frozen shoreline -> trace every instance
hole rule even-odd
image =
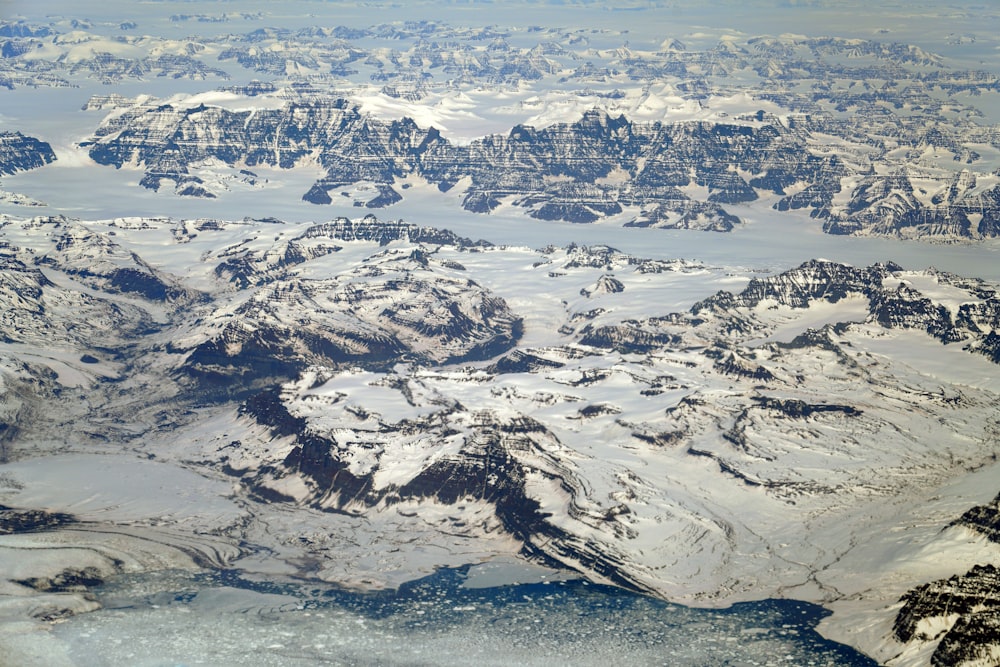
[[[494,556],[482,562],[460,558],[394,582],[391,592],[353,592],[321,582],[239,569],[250,562],[217,531],[236,511],[222,486],[176,466],[108,455],[70,455],[33,459],[0,467],[4,482],[2,500],[76,510],[82,523],[55,530],[0,537],[0,560],[8,577],[49,578],[64,570],[81,569],[106,582],[87,586],[98,595],[70,590],[24,596],[5,582],[0,610],[0,644],[6,657],[23,667],[122,664],[159,664],[165,657],[191,664],[208,657],[214,664],[313,664],[319,660],[372,660],[406,663],[422,654],[437,664],[464,664],[475,653],[480,664],[508,664],[512,656],[524,664],[544,664],[555,656],[577,655],[576,664],[604,664],[610,659],[646,660],[671,655],[681,662],[731,654],[747,658],[763,651],[778,652],[791,662],[824,654],[834,664],[868,664],[862,657],[834,644],[822,642],[812,633],[816,612],[766,601],[715,612],[687,609],[603,587],[586,585],[564,573],[528,564],[510,556]],[[88,473],[92,490],[56,485],[61,476]],[[54,626],[36,619],[45,604],[66,615]],[[133,483],[154,491],[137,501]],[[30,563],[17,554],[25,547],[34,550]],[[209,554],[216,564],[205,570]]]

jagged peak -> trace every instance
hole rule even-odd
[[[623,282],[610,274],[604,274],[591,286],[581,289],[580,294],[585,297],[591,298],[596,295],[621,293],[626,289]]]
[[[632,123],[623,113],[615,117],[605,110],[598,107],[594,107],[584,112],[581,117],[573,126],[582,129],[592,129],[599,128],[614,133],[631,127]]]

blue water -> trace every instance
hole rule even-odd
[[[53,632],[71,647],[71,659],[80,665],[511,665],[817,665],[875,665],[873,661],[849,648],[823,639],[813,628],[827,612],[812,604],[776,600],[739,604],[727,610],[692,609],[580,580],[474,589],[465,587],[466,569],[444,570],[391,592],[357,593],[326,585],[249,581],[236,572],[203,574],[165,573],[118,579],[96,591],[105,609],[58,624]]]

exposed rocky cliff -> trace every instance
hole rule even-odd
[[[1000,495],[990,503],[971,508],[951,525],[964,526],[984,536],[992,542],[1000,543]]]
[[[215,196],[211,186],[189,168],[215,160],[232,168],[265,165],[286,168],[316,163],[327,171],[302,198],[317,204],[329,204],[338,191],[365,183],[371,194],[356,203],[371,208],[387,207],[403,199],[398,183],[404,177],[419,176],[447,192],[460,185],[463,208],[485,214],[511,203],[537,219],[586,223],[621,215],[625,225],[729,231],[740,219],[724,207],[750,203],[763,196],[783,196],[774,207],[782,211],[809,207],[812,216],[822,218],[826,232],[912,236],[993,237],[997,232],[998,187],[993,176],[964,171],[946,179],[915,167],[891,176],[865,175],[889,154],[861,151],[850,161],[815,149],[814,132],[837,132],[820,119],[795,122],[762,113],[732,122],[637,122],[594,109],[575,122],[539,128],[523,125],[464,144],[450,143],[436,128],[422,128],[409,118],[387,122],[366,115],[350,102],[306,96],[271,107],[243,111],[197,104],[146,102],[110,116],[85,146],[97,163],[111,165],[140,164],[145,170],[143,186],[157,190],[167,181],[181,195]]]
[[[880,234],[917,236],[996,237],[1000,224],[1000,187],[993,176],[985,175],[978,177],[967,170],[957,174],[950,183],[941,181],[935,184],[935,191],[929,202],[918,196],[917,190],[926,187],[918,183],[924,174],[910,174],[903,170],[893,175],[874,175],[864,178],[852,192],[850,201],[844,207],[834,206],[831,201],[818,209],[817,216],[824,218],[824,231],[837,234]]]
[[[989,238],[997,235],[998,180],[988,156],[997,145],[997,133],[974,103],[976,97],[1000,91],[1000,78],[986,70],[965,70],[916,45],[832,36],[757,36],[693,46],[666,39],[667,48],[591,48],[591,41],[609,39],[577,28],[463,27],[430,20],[352,29],[343,26],[263,27],[247,32],[172,38],[135,35],[90,23],[39,25],[13,20],[0,22],[0,86],[70,86],[83,79],[112,83],[150,78],[228,79],[234,66],[268,78],[224,88],[244,101],[212,105],[221,98],[211,94],[193,103],[148,101],[131,110],[117,109],[96,132],[92,156],[103,164],[139,163],[147,171],[141,183],[156,190],[168,181],[179,195],[219,197],[219,184],[201,174],[213,159],[230,166],[318,164],[328,173],[304,194],[307,200],[327,204],[349,185],[364,182],[372,194],[357,199],[358,206],[386,207],[405,197],[398,186],[401,176],[420,175],[443,190],[458,188],[463,207],[483,213],[513,203],[537,219],[588,222],[614,216],[627,225],[727,231],[740,221],[730,208],[763,199],[779,211],[807,210],[830,233],[912,237]],[[511,94],[509,108],[537,119],[468,143],[444,141],[436,128],[407,119],[407,105],[475,92]],[[348,88],[398,108],[390,121],[359,117],[353,103],[333,101]],[[552,110],[567,104],[581,111],[583,98],[596,108],[574,121]]]
[[[578,122],[537,129],[518,125],[507,136],[496,135],[461,146],[446,141],[435,128],[421,129],[411,119],[389,122],[369,118],[345,100],[293,101],[278,109],[231,111],[220,107],[144,104],[110,118],[86,145],[97,163],[118,166],[137,162],[147,170],[142,185],[157,190],[165,180],[172,182],[178,193],[205,194],[203,180],[189,172],[189,165],[212,159],[233,167],[263,165],[291,168],[305,162],[317,162],[328,171],[303,197],[316,204],[330,203],[330,192],[358,183],[373,183],[375,196],[364,203],[369,207],[387,207],[403,197],[394,187],[396,180],[408,174],[419,175],[446,191],[467,180],[463,206],[470,211],[489,213],[503,201],[511,201],[541,219],[589,222],[622,213],[624,207],[641,212],[632,224],[728,230],[737,219],[720,206],[755,200],[758,194],[736,172],[767,173],[773,169],[792,169],[801,154],[800,138],[772,125],[761,129],[741,125],[636,123],[598,111],[585,114]],[[707,188],[707,201],[694,200],[679,188],[695,186]]]
[[[797,268],[767,278],[752,278],[746,288],[736,295],[726,292],[722,292],[693,306],[690,313],[698,315],[706,311],[730,312],[734,307],[753,308],[766,301],[795,308],[806,308],[815,301],[820,300],[835,303],[849,295],[870,295],[880,291],[883,281],[892,272],[903,268],[893,264],[858,268],[840,263],[818,260],[809,260]]]
[[[934,667],[954,667],[962,665],[994,665],[1000,656],[1000,573],[992,564],[975,567],[966,573],[923,585],[907,593],[903,598],[904,604],[897,617],[893,629],[896,638],[903,643],[914,641],[937,641],[930,662]]]
[[[19,132],[11,132],[0,132],[0,175],[15,173],[38,168],[54,161],[57,157],[49,144],[33,137],[23,135]]]

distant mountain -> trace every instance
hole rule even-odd
[[[213,186],[189,168],[214,161],[232,168],[264,165],[288,169],[304,164],[318,164],[327,172],[302,198],[321,205],[362,183],[372,195],[354,203],[370,208],[388,207],[404,198],[399,185],[405,177],[418,176],[444,192],[459,191],[464,209],[486,214],[505,204],[524,209],[532,218],[586,223],[616,216],[624,225],[728,231],[741,220],[725,207],[771,198],[777,211],[807,209],[829,233],[978,238],[997,236],[1000,229],[1000,181],[993,175],[977,175],[967,170],[949,176],[930,172],[883,149],[875,152],[850,136],[839,137],[854,154],[848,159],[819,146],[817,134],[842,135],[842,124],[822,116],[799,118],[796,122],[761,113],[723,122],[636,122],[598,110],[587,112],[578,121],[539,128],[518,125],[505,135],[493,135],[465,144],[450,143],[435,128],[422,128],[409,118],[388,122],[369,117],[348,101],[315,99],[285,101],[280,107],[233,111],[219,106],[142,103],[110,116],[85,145],[96,163],[119,167],[135,163],[145,168],[142,186],[159,190],[166,181],[180,195],[214,197]],[[885,167],[898,169],[893,175],[881,175]]]

